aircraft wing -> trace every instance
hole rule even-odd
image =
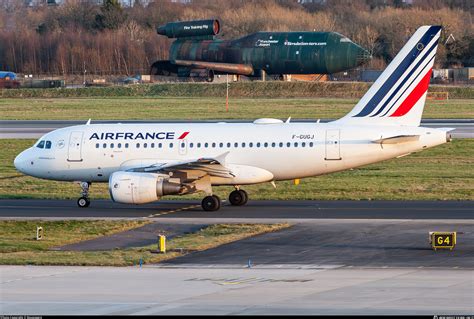
[[[240,64],[229,63],[211,62],[202,61],[182,60],[175,60],[171,62],[177,65],[190,67],[193,68],[208,69],[220,72],[224,72],[236,74],[247,75],[252,75],[254,72],[252,65]]]
[[[164,163],[159,163],[139,168],[132,169],[132,171],[164,174],[193,171],[195,173],[202,173],[200,174],[192,174],[196,176],[205,175],[227,178],[231,178],[235,177],[229,169],[222,164],[223,161],[228,152],[227,152],[215,158],[201,158],[182,161],[175,161]]]

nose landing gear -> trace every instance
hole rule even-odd
[[[82,208],[88,207],[90,205],[89,192],[90,183],[88,182],[81,182],[80,185],[82,190],[81,192],[81,196],[77,201],[78,206]]]

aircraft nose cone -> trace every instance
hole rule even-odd
[[[359,66],[366,63],[367,62],[372,59],[372,56],[369,51],[356,44],[353,44],[357,47],[356,50],[356,60],[357,66]]]
[[[25,153],[26,152],[21,152],[14,160],[14,165],[15,167],[18,171],[26,174],[25,170],[26,166],[27,160]]]

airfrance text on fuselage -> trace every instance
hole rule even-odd
[[[127,140],[148,139],[158,139],[156,140],[175,139],[175,132],[148,132],[144,133],[120,132],[116,132],[114,133],[93,133],[89,139],[90,140],[96,139],[97,140],[113,140],[122,139]]]

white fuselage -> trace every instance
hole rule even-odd
[[[393,158],[445,143],[446,139],[446,131],[420,127],[398,126],[350,126],[331,123],[283,123],[265,124],[243,123],[187,123],[171,124],[94,124],[69,127],[56,130],[45,135],[32,147],[21,153],[15,160],[15,166],[26,174],[41,178],[65,181],[107,182],[113,172],[157,164],[203,158],[225,158],[225,164],[235,175],[234,179],[211,178],[212,185],[239,185],[300,178],[320,175],[352,168]],[[385,144],[373,143],[376,140],[401,135],[420,135],[418,140],[395,144]],[[37,148],[41,141],[50,141],[50,148]]]

